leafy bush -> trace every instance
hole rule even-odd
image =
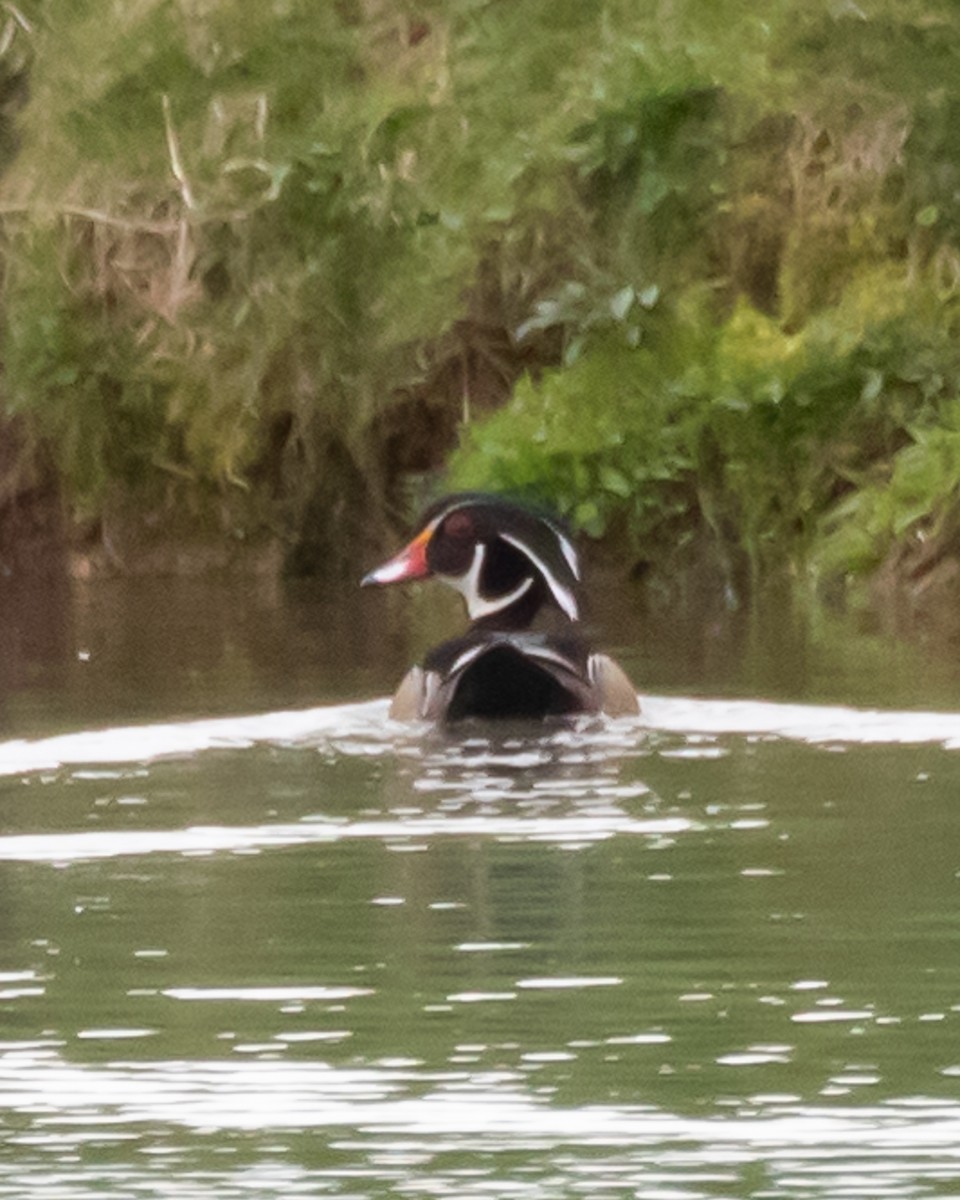
[[[960,480],[947,449],[953,443],[960,358],[947,306],[926,286],[910,286],[903,273],[884,268],[859,278],[832,308],[793,334],[743,302],[721,324],[711,323],[696,304],[653,326],[638,347],[609,332],[593,341],[573,365],[521,382],[508,406],[469,432],[451,467],[455,483],[532,493],[553,503],[589,532],[602,535],[611,519],[627,518],[627,533],[635,548],[655,542],[682,513],[687,530],[706,518],[717,534],[745,550],[757,571],[797,566],[829,529],[830,556],[818,549],[822,565],[844,566],[844,530],[853,522],[860,526],[850,535],[861,549],[845,566],[854,567],[869,531],[873,562],[883,551],[885,534],[893,535],[956,490]],[[862,523],[863,513],[882,494],[889,524]],[[894,484],[888,495],[876,481],[892,469]]]

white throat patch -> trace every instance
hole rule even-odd
[[[437,577],[459,592],[464,597],[470,619],[474,621],[500,612],[507,608],[522,596],[533,586],[534,580],[532,576],[526,577],[511,593],[486,600],[480,593],[480,577],[485,559],[486,547],[484,543],[479,542],[475,546],[473,560],[468,571],[460,576],[437,575]]]

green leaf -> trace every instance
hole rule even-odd
[[[599,537],[604,532],[605,522],[596,501],[586,500],[578,504],[575,509],[573,515],[574,524],[590,536]]]
[[[606,491],[621,498],[625,498],[632,494],[633,489],[629,479],[620,471],[613,467],[604,465],[599,470],[599,485]]]

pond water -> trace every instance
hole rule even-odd
[[[403,618],[403,598],[335,597],[263,587],[130,582],[8,591],[0,601],[0,1105],[0,1197],[71,1200],[87,1197],[638,1197],[661,1200],[725,1197],[958,1197],[960,1190],[960,684],[950,655],[894,646],[838,627],[807,634],[647,625],[622,608],[597,620],[642,687],[644,718],[550,730],[473,730],[458,738],[419,734],[387,723],[385,694],[426,633]]]

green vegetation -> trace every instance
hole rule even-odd
[[[268,529],[285,540],[293,569],[316,567],[345,536],[376,537],[422,475],[449,466],[448,483],[525,491],[555,504],[589,533],[612,535],[646,555],[680,547],[704,533],[757,577],[814,566],[825,576],[872,568],[905,536],[945,537],[960,501],[960,152],[960,13],[949,0],[782,0],[759,7],[744,0],[522,0],[265,0],[145,0],[135,5],[27,0],[0,13],[0,204],[4,225],[2,408],[18,429],[17,455],[1,457],[0,501],[49,463],[72,513],[96,525],[121,508],[246,536]]]

